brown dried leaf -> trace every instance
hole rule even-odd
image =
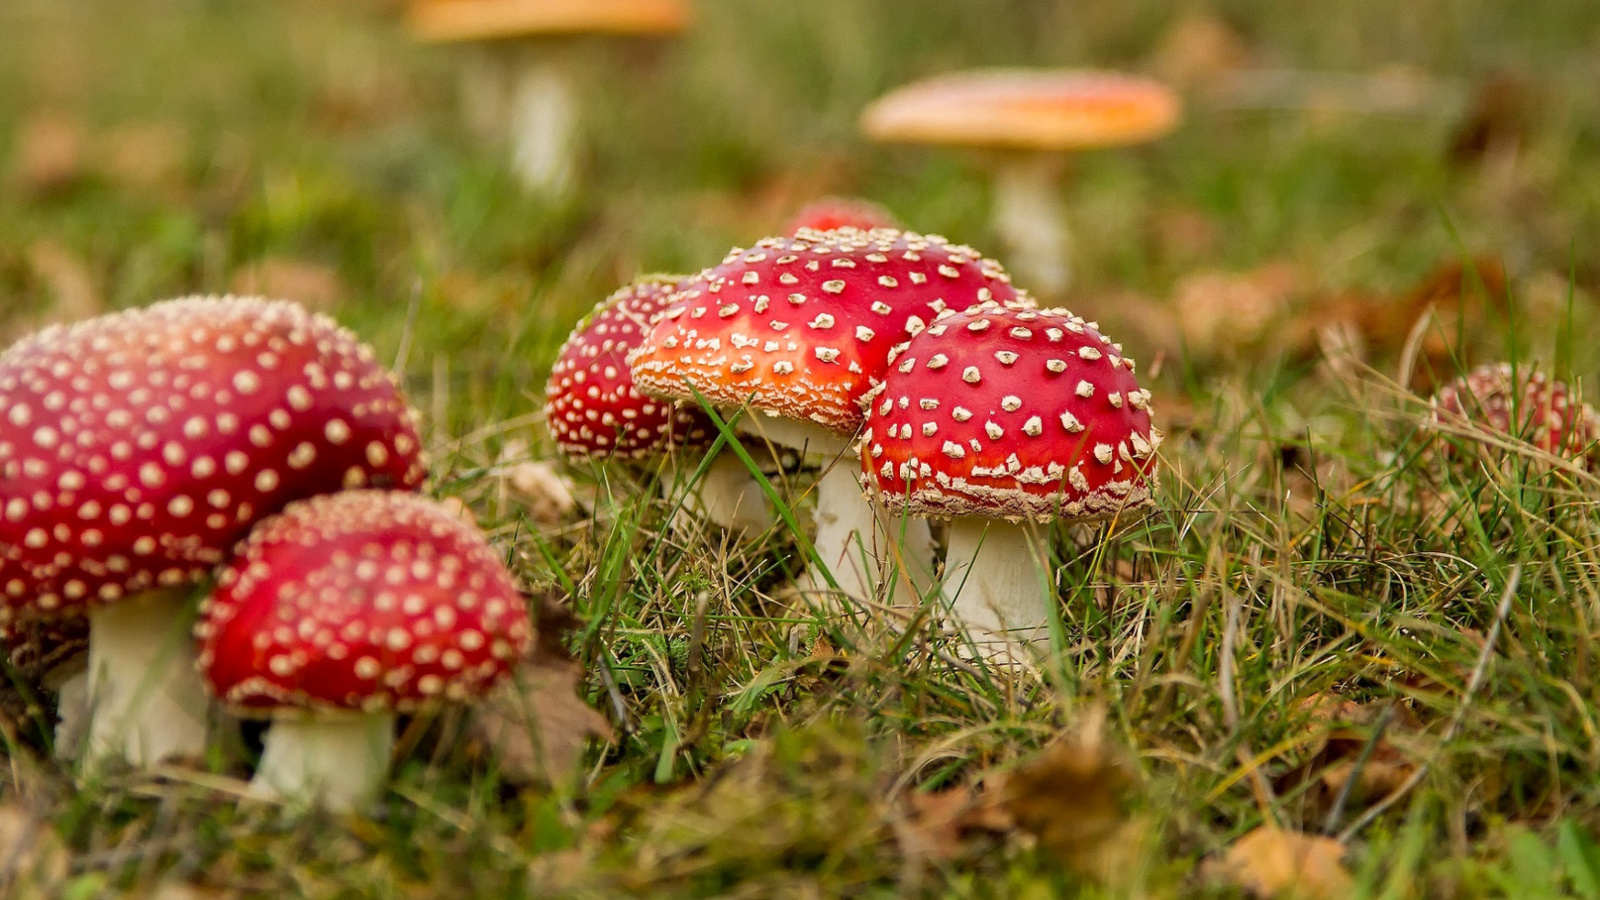
[[[293,300],[313,310],[330,310],[336,306],[345,293],[345,288],[334,269],[319,264],[282,257],[267,257],[237,271],[229,287],[235,293]]]
[[[47,193],[65,189],[80,180],[84,174],[84,129],[78,119],[59,113],[39,113],[28,118],[22,125],[16,143],[12,165],[14,175],[24,189],[37,193]]]
[[[1302,898],[1306,900],[1343,900],[1352,894],[1355,883],[1340,862],[1345,847],[1334,839],[1262,826],[1246,834],[1233,844],[1220,859],[1211,860],[1202,869],[1209,879],[1230,883],[1262,898]]]
[[[1270,326],[1284,317],[1291,303],[1302,288],[1302,279],[1293,265],[1273,262],[1245,274],[1202,270],[1180,280],[1173,291],[1180,329],[1190,351],[1209,356],[1228,356],[1261,341],[1267,336]]]
[[[991,787],[1001,807],[1019,829],[1036,837],[1040,846],[1076,870],[1106,876],[1136,843],[1125,840],[1129,829],[1139,827],[1131,823],[1125,806],[1136,781],[1132,766],[1122,754],[1105,742],[1103,713],[1097,713],[1075,731],[1063,735],[1030,760],[1011,771]]]
[[[53,829],[32,812],[16,804],[0,805],[0,896],[20,898],[53,896],[60,889],[68,874],[68,859],[67,850]]]
[[[505,471],[505,483],[523,503],[530,518],[541,525],[552,526],[561,524],[578,506],[569,481],[549,463],[544,461],[524,461],[509,465]]]
[[[1344,806],[1346,811],[1363,809],[1399,788],[1415,770],[1417,764],[1389,738],[1413,734],[1420,727],[1407,707],[1395,705],[1384,730],[1369,752],[1367,748],[1373,739],[1373,731],[1386,705],[1377,703],[1362,704],[1332,693],[1318,693],[1300,702],[1299,708],[1309,718],[1316,737],[1311,742],[1306,760],[1274,781],[1280,794],[1304,789],[1302,800],[1311,816],[1325,816],[1353,777]]]
[[[511,783],[549,782],[559,784],[571,775],[590,736],[609,740],[613,732],[605,718],[585,703],[578,692],[584,677],[582,668],[565,650],[559,636],[573,621],[568,611],[545,597],[538,618],[538,636],[534,646],[510,679],[498,686],[473,714],[471,728],[473,736],[484,744],[498,761],[500,775]]]

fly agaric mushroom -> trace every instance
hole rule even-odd
[[[395,714],[480,697],[511,671],[532,641],[532,628],[525,603],[497,554],[477,528],[440,504],[410,494],[364,490],[322,496],[291,504],[283,513],[257,525],[223,570],[195,628],[201,672],[212,693],[237,712],[273,717],[251,791],[263,797],[288,797],[342,812],[372,802],[379,792],[393,750]]]
[[[697,405],[671,403],[638,393],[626,359],[679,287],[683,279],[651,275],[617,291],[600,304],[576,327],[561,349],[546,387],[546,421],[560,449],[571,459],[666,460],[662,489],[671,490],[674,452],[711,445],[716,435],[715,426]],[[721,453],[712,461],[693,498],[699,512],[725,529],[758,532],[772,525],[772,517],[750,473],[733,453]]]
[[[1434,427],[1452,426],[1470,431],[1496,433],[1517,437],[1544,452],[1573,463],[1586,471],[1600,454],[1600,420],[1592,406],[1579,400],[1565,383],[1551,379],[1537,370],[1518,373],[1509,362],[1482,366],[1440,389],[1431,402],[1431,421]]]
[[[740,427],[781,445],[836,459],[846,451],[863,419],[861,400],[886,370],[889,351],[942,313],[990,300],[1030,304],[997,263],[940,237],[883,229],[868,231],[846,228],[825,232],[802,229],[792,237],[767,237],[749,250],[733,250],[722,263],[690,280],[631,358],[635,381],[644,393],[692,402],[697,392],[718,409],[735,410],[747,405],[758,414],[740,420]],[[872,597],[881,575],[862,555],[893,530],[878,525],[873,506],[863,497],[850,464],[827,466],[817,485],[815,549],[845,595],[859,599]],[[906,570],[928,569],[931,541],[923,523],[912,521],[905,536]]]
[[[1052,297],[1069,287],[1068,234],[1060,202],[1062,152],[1147,142],[1171,131],[1180,116],[1180,101],[1169,88],[1151,79],[1097,70],[977,70],[936,77],[904,86],[875,101],[861,115],[861,127],[870,139],[886,142],[965,146],[992,150],[995,161],[994,219],[1010,255],[1011,265],[1028,284]]]
[[[0,354],[0,620],[89,615],[90,756],[147,765],[170,755],[195,755],[203,748],[205,703],[183,622],[188,595],[254,522],[300,497],[367,485],[415,489],[424,476],[414,415],[390,375],[352,333],[291,303],[250,298],[190,297],[42,331]]]
[[[876,228],[901,228],[892,212],[879,204],[864,199],[844,197],[823,197],[808,203],[799,210],[784,229],[785,233],[793,234],[804,228],[820,231],[828,231],[846,227],[856,228],[864,231]]]
[[[684,0],[413,0],[407,13],[411,32],[423,41],[471,44],[473,52],[462,67],[462,94],[469,120],[482,129],[493,131],[509,125],[515,169],[527,186],[551,195],[562,194],[571,182],[580,104],[575,84],[576,70],[586,55],[579,48],[562,46],[583,35],[666,36],[683,31],[690,11]]]
[[[873,398],[859,448],[866,485],[891,511],[950,519],[944,586],[953,617],[972,631],[976,645],[985,655],[1002,656],[1015,641],[1025,646],[1043,639],[1051,599],[1048,549],[1038,525],[1055,519],[1094,520],[1139,513],[1151,502],[1160,434],[1151,424],[1148,393],[1136,384],[1133,362],[1093,324],[1060,309],[1010,310],[989,302],[942,319],[896,349],[891,367]]]

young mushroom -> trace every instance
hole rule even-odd
[[[1160,434],[1151,424],[1148,394],[1137,385],[1133,362],[1093,324],[1060,309],[1014,310],[990,302],[943,318],[896,349],[892,366],[874,395],[859,447],[865,485],[893,512],[951,519],[943,587],[953,618],[966,627],[981,655],[1020,658],[1017,649],[1042,642],[1053,595],[1049,552],[1041,526],[1053,520],[1088,521],[1139,516],[1151,504]]]
[[[792,237],[767,237],[748,250],[733,250],[722,263],[690,280],[631,358],[635,381],[646,394],[693,402],[697,393],[720,410],[751,409],[739,426],[777,444],[828,458],[817,485],[815,550],[845,595],[861,601],[875,596],[882,577],[876,557],[886,556],[888,539],[902,531],[901,523],[881,522],[856,481],[853,461],[833,464],[849,448],[863,418],[861,399],[886,371],[890,349],[919,331],[941,313],[989,300],[1031,304],[998,264],[943,238],[885,229],[867,231],[845,228],[824,232],[802,229]],[[931,542],[923,522],[905,523],[903,568],[914,580],[930,568]]]
[[[439,504],[407,493],[352,490],[297,503],[257,526],[219,576],[216,591],[205,603],[194,633],[200,644],[199,666],[212,693],[239,713],[273,718],[252,787],[254,793],[345,811],[367,805],[378,797],[392,755],[395,715],[480,697],[510,672],[533,640],[528,610],[499,556],[476,527]]]
[[[696,404],[675,404],[639,394],[626,360],[683,281],[669,276],[650,276],[622,288],[600,303],[574,330],[560,350],[546,387],[546,420],[560,450],[571,459],[654,461],[663,464],[662,490],[670,495],[677,472],[685,468],[691,474],[699,463],[693,450],[709,446],[717,436],[715,426]],[[724,529],[757,533],[772,525],[772,513],[750,473],[734,453],[724,452],[713,459],[703,479],[688,499],[691,508]]]
[[[990,150],[995,169],[994,220],[1008,251],[1010,264],[1026,283],[1048,296],[1058,296],[1070,286],[1069,237],[1060,199],[1062,156],[1068,151],[1142,143],[1164,135],[1176,126],[1181,107],[1175,92],[1152,79],[1110,72],[1073,70],[998,70],[977,70],[931,78],[902,87],[873,102],[861,115],[861,128],[870,139],[885,142],[965,146]]]
[[[59,618],[88,614],[91,714],[87,749],[92,760],[119,759],[138,765],[201,752],[205,735],[205,695],[195,674],[185,615],[190,595],[253,523],[299,497],[369,485],[414,489],[424,477],[415,417],[390,375],[352,333],[289,302],[194,296],[40,332],[0,354],[0,619]]]
[[[783,231],[791,235],[802,229],[829,231],[847,227],[866,231],[878,228],[900,229],[900,225],[893,213],[881,205],[871,201],[859,198],[829,196],[810,201],[797,211]]]
[[[1569,386],[1536,370],[1517,371],[1509,362],[1482,366],[1440,389],[1431,402],[1430,424],[1437,429],[1452,429],[1482,436],[1496,434],[1520,438],[1543,452],[1572,463],[1586,471],[1600,456],[1600,422],[1593,407],[1579,399]]]
[[[571,185],[581,103],[575,80],[587,52],[575,42],[583,36],[669,36],[683,31],[690,11],[686,0],[412,0],[408,10],[409,29],[422,41],[469,44],[470,53],[461,66],[462,98],[469,120],[482,131],[496,132],[509,127],[515,170],[528,187],[549,195],[560,195]]]

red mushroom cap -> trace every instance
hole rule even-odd
[[[977,515],[1015,519],[1100,518],[1149,504],[1155,479],[1155,450],[1162,436],[1151,425],[1148,393],[1137,386],[1133,362],[1093,324],[1062,310],[1011,310],[987,304],[944,318],[897,349],[891,370],[873,399],[861,445],[865,482],[877,488],[890,511],[948,517]]]
[[[708,444],[713,437],[712,422],[696,407],[680,406],[638,393],[626,357],[641,341],[659,312],[668,305],[682,279],[653,275],[621,289],[599,304],[575,329],[563,345],[546,387],[546,421],[561,451],[574,458],[641,458],[661,454],[675,447]]]
[[[1440,389],[1431,402],[1431,420],[1436,423],[1446,422],[1516,436],[1549,453],[1587,468],[1600,452],[1600,421],[1591,405],[1581,402],[1567,385],[1535,370],[1517,373],[1509,362],[1482,366]]]
[[[206,575],[255,521],[304,496],[368,485],[413,489],[424,479],[415,416],[390,375],[352,333],[289,302],[233,298],[185,298],[41,332],[0,354],[0,620],[24,611],[50,616],[162,585],[177,585]]]
[[[863,230],[882,228],[898,229],[900,225],[893,213],[881,205],[864,199],[841,197],[823,197],[808,203],[797,212],[783,232],[792,234],[804,229],[827,231],[848,227]]]
[[[461,700],[482,694],[509,671],[533,640],[527,607],[500,559],[479,530],[439,504],[414,495],[379,491],[351,491],[300,501],[256,528],[224,569],[196,627],[200,668],[214,694],[234,707],[260,711],[283,708],[409,711],[442,700]]]
[[[645,393],[677,399],[694,399],[690,384],[716,406],[739,407],[748,400],[755,409],[810,422],[842,434],[854,434],[864,416],[859,402],[885,370],[890,349],[921,330],[939,314],[989,300],[1032,306],[1025,292],[1015,289],[999,264],[940,237],[883,229],[868,231],[846,228],[825,232],[803,229],[794,236],[765,238],[749,250],[734,250],[720,265],[692,278],[631,358],[635,381]]]

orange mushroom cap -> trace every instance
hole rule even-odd
[[[1180,116],[1181,102],[1172,90],[1154,79],[1105,71],[993,69],[940,76],[908,84],[876,100],[861,115],[861,127],[868,137],[878,141],[1042,150],[1068,150],[1141,143],[1161,136],[1173,130]]]
[[[629,35],[676,34],[686,29],[690,9],[684,0],[413,0],[407,11],[408,27],[421,40],[437,42],[486,40],[561,34],[608,34]]]

